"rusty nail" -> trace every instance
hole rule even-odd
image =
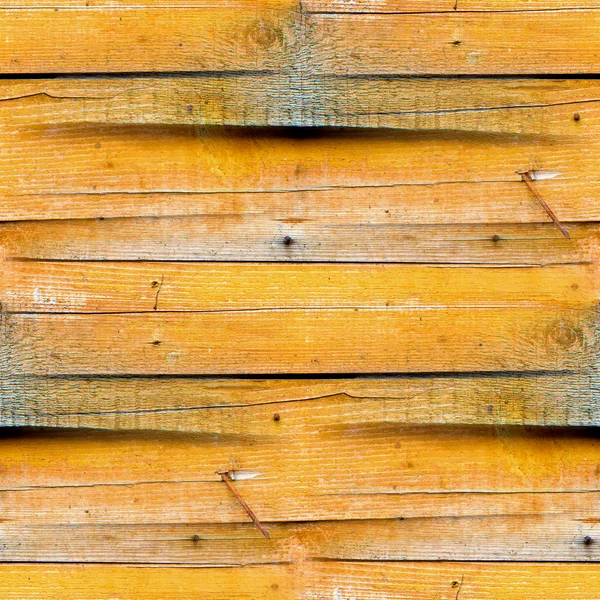
[[[580,119],[581,118],[579,113],[575,113],[573,117],[573,118],[575,121],[579,121]]]
[[[588,535],[589,536],[585,536],[583,540],[584,544],[587,546],[591,545],[593,541],[593,539]]]
[[[570,239],[570,235],[549,206],[542,197],[533,184],[533,180],[531,171],[527,171],[525,172],[518,172],[523,181],[531,192],[536,198],[557,227],[561,232],[565,238]]]
[[[280,421],[280,417],[279,413],[275,413],[273,416],[273,420],[276,421]]]
[[[196,542],[200,541],[200,536],[197,534],[195,534],[192,538],[193,541]]]
[[[501,238],[500,237],[498,234],[495,234],[492,239],[495,243],[496,242],[500,241]]]
[[[233,483],[233,479],[231,475],[231,471],[217,471],[216,473],[220,476],[223,482],[227,485],[228,489],[232,492],[247,514],[251,518],[255,525],[259,530],[267,539],[271,539],[270,535],[261,523],[255,514],[244,500],[236,488]]]

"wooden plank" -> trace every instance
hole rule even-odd
[[[79,78],[0,80],[0,112],[5,126],[21,126],[78,123],[126,125],[199,125],[381,127],[417,130],[443,130],[568,137],[590,135],[598,126],[600,86],[597,80],[493,78],[466,78],[304,77],[300,86],[293,76],[269,74],[233,74],[226,76],[214,74],[206,76]],[[580,120],[572,118],[576,112]]]
[[[293,43],[295,32],[290,11],[274,11],[257,8],[180,8],[175,11],[169,8],[107,8],[103,10],[86,9],[60,10],[49,8],[0,9],[0,73],[61,73],[179,71],[263,71],[283,69],[288,60],[287,45]]]
[[[542,268],[465,267],[447,268],[417,265],[383,264],[330,264],[194,263],[5,261],[0,282],[0,300],[4,313],[55,313],[167,312],[311,308],[367,308],[404,307],[408,308],[565,306],[586,308],[594,305],[600,297],[600,279],[597,265],[583,264],[549,266]]]
[[[202,216],[210,222],[270,218],[274,222],[252,223],[252,231],[269,228],[269,245],[276,234],[283,236],[318,219],[322,227],[341,219],[384,229],[400,224],[538,223],[550,220],[516,171],[535,170],[537,188],[562,221],[600,221],[600,203],[594,200],[600,191],[600,143],[593,119],[574,122],[572,107],[562,108],[565,125],[581,128],[563,136],[499,135],[491,124],[487,134],[474,132],[353,130],[318,132],[295,129],[196,128],[191,126],[109,125],[85,124],[9,127],[0,138],[0,163],[4,172],[0,188],[1,220],[139,216]],[[225,236],[230,245],[239,237],[239,233]],[[332,237],[324,234],[320,244]],[[353,246],[347,238],[342,246]],[[218,247],[227,248],[222,239]]]
[[[296,73],[299,83],[304,75],[325,74],[360,75],[497,74],[576,74],[597,73],[600,69],[596,46],[600,24],[600,14],[596,9],[504,12],[457,12],[422,14],[384,14],[380,15],[324,14],[304,15],[291,9],[277,11],[239,8],[211,9],[181,7],[174,12],[170,8],[41,9],[1,9],[0,18],[0,73],[71,73],[220,71],[224,72],[273,70]]]
[[[309,13],[388,13],[418,13],[475,11],[492,12],[562,10],[590,9],[599,8],[598,3],[594,0],[529,0],[525,3],[517,0],[416,0],[303,0],[302,9]],[[18,0],[26,5],[36,5],[41,0]]]
[[[598,337],[595,306],[589,309],[533,308],[454,308],[434,310],[392,308],[286,309],[276,310],[74,315],[28,314],[6,315],[3,321],[4,348],[1,367],[6,376],[49,375],[263,374],[472,372],[577,370],[587,374],[596,366]]]
[[[600,576],[599,569],[595,565],[470,563],[453,562],[431,563],[395,563],[307,562],[300,565],[285,565],[218,569],[166,567],[160,568],[141,568],[132,566],[74,565],[3,565],[0,569],[0,581],[7,600],[22,600],[24,594],[32,600],[112,600],[116,592],[121,600],[183,600],[189,598],[191,589],[201,600],[224,600],[232,598],[259,600],[333,598],[337,600],[384,598],[408,600],[455,600],[458,591],[462,600],[475,600],[491,598],[543,600],[596,600]]]
[[[5,259],[83,261],[107,261],[328,262],[388,262],[433,264],[531,266],[595,262],[598,255],[598,224],[568,225],[571,239],[566,240],[553,224],[535,225],[457,225],[453,226],[411,225],[360,222],[357,215],[349,211],[312,221],[310,217],[298,221],[293,216],[282,223],[278,216],[222,215],[175,218],[152,218],[101,220],[39,221],[0,224],[0,247]]]
[[[3,548],[3,562],[77,562],[145,564],[177,564],[232,567],[249,565],[294,563],[301,557],[305,560],[408,561],[462,560],[551,561],[582,562],[598,561],[600,544],[594,542],[598,494],[546,494],[530,505],[531,514],[456,515],[452,517],[275,524],[268,524],[269,541],[251,524],[208,524],[204,523],[121,525],[58,524],[37,526],[0,524]],[[593,540],[589,545],[584,542],[587,535]]]
[[[561,501],[584,513],[583,520],[572,526],[573,557],[580,555],[577,540],[595,521],[600,444],[592,431],[570,430],[382,424],[324,427],[320,430],[297,429],[286,435],[277,432],[278,423],[269,418],[261,436],[98,433],[85,432],[16,433],[0,440],[3,464],[0,480],[4,526],[92,525],[230,523],[250,522],[246,514],[215,472],[224,469],[236,469],[238,490],[264,523],[320,520],[457,518],[461,515],[475,524],[485,516],[535,515],[560,516]]]
[[[600,418],[597,374],[501,374],[496,376],[424,377],[420,378],[382,377],[331,379],[139,378],[3,378],[0,390],[0,426],[78,428],[193,432],[218,435],[262,435],[267,431],[291,435],[300,430],[397,423],[440,424],[579,426],[599,426]]]

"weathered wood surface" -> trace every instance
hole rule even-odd
[[[166,565],[170,564],[201,565],[209,567],[296,563],[300,557],[304,560],[403,561],[469,560],[482,561],[536,561],[597,562],[600,552],[598,542],[587,545],[584,538],[595,535],[597,494],[546,494],[535,501],[531,495],[521,503],[522,511],[508,516],[497,514],[476,515],[462,514],[458,516],[277,524],[266,524],[271,540],[266,540],[253,524],[208,524],[204,523],[117,525],[62,524],[33,526],[4,524],[0,526],[4,562],[114,563]],[[526,515],[527,504],[532,512]],[[485,508],[491,509],[491,500]]]
[[[294,73],[301,84],[303,77],[316,74],[355,75],[483,74],[488,75],[598,73],[600,62],[596,48],[600,29],[600,12],[595,8],[576,10],[518,10],[514,12],[435,12],[427,14],[310,14],[297,10],[297,5],[278,9],[247,8],[244,4],[240,7],[195,8],[184,6],[175,9],[162,7],[76,8],[69,10],[50,8],[0,9],[0,73],[208,72],[271,71]]]
[[[12,434],[1,440],[3,468],[0,478],[3,524],[12,528],[66,525],[153,525],[250,522],[240,505],[215,472],[231,468],[238,474],[237,489],[266,526],[278,522],[391,519],[455,519],[458,527],[473,527],[472,552],[481,544],[489,553],[498,541],[476,536],[480,522],[486,521],[485,529],[512,515],[537,516],[540,529],[545,519],[559,518],[555,541],[571,534],[573,561],[585,556],[578,544],[581,536],[592,535],[597,519],[597,485],[600,444],[595,431],[533,428],[421,426],[386,424],[327,426],[311,430],[278,429],[286,422],[266,419],[262,435],[192,435],[147,433],[67,432]],[[513,529],[503,550],[526,548],[527,533]]]
[[[34,600],[112,600],[117,592],[122,600],[185,600],[194,592],[204,600],[228,600],[233,597],[243,600],[312,600],[322,598],[369,600],[373,598],[428,600],[434,597],[443,600],[455,600],[458,591],[460,600],[498,599],[563,600],[596,600],[600,576],[599,569],[595,565],[466,563],[462,562],[368,563],[338,562],[307,562],[299,566],[287,565],[215,569],[193,568],[143,568],[127,566],[80,565],[8,565],[0,567],[0,580],[6,600],[22,600],[24,594]]]
[[[599,191],[600,153],[596,86],[574,82],[554,83],[509,81],[494,86],[504,105],[530,104],[531,108],[493,110],[495,90],[487,91],[486,82],[466,80],[459,86],[450,81],[398,85],[398,98],[419,90],[428,114],[391,117],[407,130],[331,130],[196,127],[191,125],[205,117],[179,118],[177,112],[199,103],[194,91],[181,107],[166,88],[158,87],[153,100],[128,107],[129,92],[114,110],[103,100],[60,100],[39,95],[40,82],[3,85],[4,97],[34,93],[32,97],[0,102],[3,119],[0,147],[3,175],[0,187],[2,220],[148,216],[202,216],[216,225],[231,220],[254,219],[252,230],[278,225],[282,235],[318,220],[319,225],[354,222],[369,226],[542,223],[550,220],[517,172],[533,170],[536,187],[563,222],[600,221],[600,204],[595,199]],[[66,122],[62,103],[91,107],[70,112],[74,122]],[[369,105],[373,95],[367,90],[356,93]],[[409,99],[403,108],[414,110],[414,101]],[[223,100],[218,89],[214,96],[216,105]],[[238,235],[227,235],[226,242],[233,243]],[[196,85],[182,86],[181,95]],[[60,90],[49,88],[47,93],[60,94]],[[149,84],[140,84],[143,95]],[[291,115],[290,121],[305,119]]]
[[[300,86],[292,75],[249,74],[155,77],[99,77],[11,80],[0,81],[0,113],[6,126],[80,123],[112,124],[278,126],[386,127],[413,130],[443,130],[568,137],[590,134],[597,126],[600,97],[600,82],[585,79],[369,77],[305,77]],[[576,112],[580,118],[576,121],[573,117]]]
[[[327,215],[328,219],[294,218],[282,223],[278,217],[237,214],[220,217],[149,218],[104,220],[38,221],[0,224],[0,247],[6,259],[68,261],[131,261],[342,262],[386,262],[458,265],[541,266],[562,264],[595,263],[598,255],[599,224],[569,224],[570,240],[566,240],[552,224],[512,225],[407,225],[376,222],[371,224],[361,222],[351,209],[336,215]]]
[[[110,377],[106,378],[4,378],[0,392],[0,426],[14,426],[166,431],[242,436],[264,434],[266,428],[274,432],[291,434],[295,431],[310,431],[325,427],[381,425],[397,423],[438,424],[491,424],[551,426],[600,426],[600,401],[598,375],[561,373],[513,374],[430,377],[366,377],[327,379],[145,378]]]

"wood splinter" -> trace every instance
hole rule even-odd
[[[533,184],[534,179],[533,179],[531,171],[525,171],[523,172],[518,172],[523,181],[531,192],[537,199],[556,226],[567,239],[571,239],[570,235],[566,229],[535,187]]]
[[[245,511],[252,520],[258,529],[267,539],[271,539],[270,535],[263,525],[261,523],[258,518],[245,501],[233,484],[234,479],[231,475],[232,471],[218,471],[216,472],[234,495]]]

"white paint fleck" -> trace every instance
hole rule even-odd
[[[258,476],[262,475],[262,472],[249,470],[234,470],[230,472],[231,479],[234,480],[239,481],[252,479]]]

